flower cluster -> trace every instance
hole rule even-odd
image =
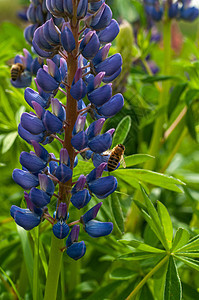
[[[118,23],[113,19],[111,10],[105,1],[71,0],[48,0],[46,1],[32,1],[28,10],[28,17],[34,25],[26,30],[26,35],[31,32],[33,36],[29,40],[42,63],[37,70],[35,80],[38,91],[28,87],[24,94],[25,100],[34,111],[22,113],[18,130],[20,137],[33,146],[34,151],[22,152],[20,156],[21,169],[14,169],[13,174],[13,180],[25,190],[24,195],[27,205],[27,209],[23,209],[13,205],[11,209],[11,215],[17,224],[25,229],[30,230],[45,220],[51,222],[54,235],[60,239],[67,237],[65,250],[69,256],[76,260],[85,255],[86,247],[84,241],[78,242],[79,228],[78,222],[83,225],[83,229],[92,237],[106,236],[112,232],[113,226],[112,222],[101,222],[94,220],[102,204],[102,201],[90,209],[77,220],[69,223],[69,207],[70,203],[79,210],[89,203],[93,195],[100,199],[104,199],[117,189],[117,180],[113,175],[103,177],[103,172],[107,170],[107,157],[101,154],[111,147],[114,129],[101,133],[105,120],[115,115],[123,107],[124,101],[122,94],[112,95],[112,82],[121,72],[122,60],[120,54],[108,55],[111,46],[110,42],[116,37],[119,31]],[[73,168],[78,167],[78,153],[87,159],[92,158],[95,168],[88,174],[82,174],[73,182]],[[51,143],[55,139],[59,140],[61,146],[59,159],[45,149],[43,145]],[[57,197],[57,203],[55,211],[51,216],[47,206],[50,202],[52,197]],[[67,97],[66,106],[55,97],[59,90]],[[95,120],[85,128],[87,113]],[[42,18],[44,11],[46,15],[52,14],[52,18]],[[61,27],[56,26],[61,21]]]
[[[168,11],[167,14],[170,19],[175,18],[179,20],[179,19],[190,22],[195,20],[198,16],[199,15],[199,11],[196,7],[192,6],[190,6],[190,0],[180,0],[174,1],[172,0],[162,1],[163,3],[159,3],[162,2],[158,0],[144,0],[144,2],[145,10],[148,16],[154,21],[159,21],[162,19],[165,9],[169,10]]]

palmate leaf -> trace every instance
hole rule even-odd
[[[149,217],[148,219],[148,223],[151,228],[155,233],[160,240],[162,244],[167,250],[169,249],[169,245],[167,241],[167,237],[166,237],[164,232],[163,227],[158,214],[156,210],[148,196],[143,188],[144,187],[141,187],[142,193],[143,194],[146,205],[148,212]],[[147,218],[147,213],[145,212],[143,212],[145,215]]]
[[[190,267],[198,271],[199,271],[199,261],[191,258],[185,257],[180,256],[180,252],[178,255],[176,253],[175,257],[179,260],[183,262]]]
[[[159,270],[155,273],[153,277],[154,285],[154,293],[155,299],[164,299],[164,294],[165,284],[166,276],[168,268],[168,265],[169,261],[166,262],[166,263],[161,266]]]
[[[152,159],[154,159],[154,157],[150,155],[146,154],[133,154],[135,155],[131,155],[126,157],[125,158],[126,167],[132,167],[132,166],[144,163],[149,160]]]
[[[109,202],[112,213],[113,219],[114,217],[114,222],[118,229],[121,236],[124,232],[124,218],[121,205],[118,197],[116,193],[112,193],[109,198]]]
[[[120,255],[122,256],[117,257],[117,260],[130,261],[142,260],[154,258],[157,258],[157,253],[147,252],[143,251],[140,251],[136,252],[131,252],[126,254]]]
[[[170,255],[169,261],[168,268],[166,276],[165,289],[164,296],[164,300],[181,300],[182,298],[182,291],[181,282],[178,273],[176,265],[173,257],[171,256]]]
[[[132,184],[132,181],[137,181],[144,182],[157,186],[163,187],[163,188],[178,192],[182,192],[182,190],[176,185],[181,185],[185,184],[182,181],[171,176],[165,175],[151,171],[143,169],[119,169],[115,171],[115,176],[117,177],[121,177],[121,179]]]
[[[118,241],[129,246],[136,248],[137,250],[141,250],[145,252],[158,253],[163,254],[161,253],[165,253],[165,250],[163,250],[153,247],[142,242],[137,240],[122,240]]]
[[[118,144],[123,144],[129,132],[131,125],[131,117],[129,116],[125,116],[119,123],[116,129],[114,134],[112,143],[112,147],[114,147]]]
[[[164,233],[169,249],[171,249],[172,245],[173,233],[173,226],[171,220],[171,219],[167,210],[165,206],[159,201],[157,201],[157,204],[158,214],[160,218]]]
[[[199,235],[197,235],[197,236],[190,240],[189,243],[178,249],[176,252],[187,252],[198,251],[199,247]]]
[[[186,230],[182,228],[178,228],[178,230],[177,230],[173,240],[173,244],[172,251],[174,252],[179,249],[186,244],[189,240],[189,236],[190,236],[187,230]]]

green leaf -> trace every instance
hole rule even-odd
[[[176,185],[181,185],[185,184],[181,181],[182,180],[176,179],[174,177],[158,173],[149,170],[141,169],[119,169],[115,171],[115,175],[120,177],[125,180],[129,179],[128,180],[130,184],[132,180],[133,181],[137,181],[149,183],[153,185],[163,187],[163,188],[178,192],[182,192],[182,190]]]
[[[146,284],[142,287],[141,292],[139,298],[139,300],[154,300],[154,298],[152,293],[147,284]]]
[[[154,287],[154,293],[155,299],[164,299],[164,292],[166,276],[167,272],[168,266],[169,261],[166,262],[166,263],[162,265],[158,271],[153,275]]]
[[[198,271],[199,271],[199,261],[197,260],[191,259],[193,258],[182,257],[180,256],[180,252],[179,255],[175,255],[175,257],[179,260],[183,262],[190,267]]]
[[[121,240],[118,242],[120,242],[127,245],[146,252],[159,253],[165,253],[165,250],[163,250],[153,247],[142,242],[137,240]]]
[[[178,228],[178,229],[175,234],[173,241],[172,253],[173,252],[174,252],[186,244],[189,240],[189,236],[190,236],[188,231],[183,228]]]
[[[168,250],[168,246],[163,230],[162,225],[157,212],[150,199],[143,188],[141,186],[142,193],[144,197],[145,202],[147,207],[148,213],[151,218],[151,222],[149,223],[153,223],[153,228],[155,228],[156,232],[160,233],[159,234],[159,237],[161,242],[164,247]]]
[[[161,75],[149,76],[150,75],[146,76],[142,79],[142,82],[147,83],[151,83],[159,81],[163,81],[172,79],[176,79],[178,80],[180,79],[176,76],[171,76]]]
[[[176,265],[173,257],[171,256],[170,256],[168,268],[166,276],[165,289],[164,296],[164,300],[181,300],[182,298],[182,293],[181,282],[178,273]]]
[[[118,144],[123,144],[129,132],[131,125],[131,117],[129,116],[125,116],[119,123],[116,129],[114,134],[112,143],[112,147],[114,147]]]
[[[110,197],[110,205],[113,217],[117,226],[122,234],[124,233],[124,218],[121,205],[118,197],[116,193],[112,193]]]
[[[158,213],[160,218],[164,233],[166,240],[168,244],[169,249],[171,249],[172,245],[173,232],[173,228],[170,216],[165,206],[159,201],[157,201],[157,205]]]
[[[144,252],[138,251],[140,252],[131,252],[127,254],[124,254],[118,257],[117,260],[132,261],[141,260],[150,259],[154,257],[157,257],[157,253],[152,253],[146,252],[142,251]]]
[[[131,279],[137,277],[137,273],[136,273],[129,269],[125,268],[116,268],[118,269],[114,269],[109,275],[111,279],[120,280],[126,280]]]
[[[16,137],[18,136],[18,132],[16,131],[14,132],[8,133],[4,139],[3,141],[2,150],[2,154],[6,153],[12,146],[15,141]]]
[[[27,270],[29,281],[31,289],[32,291],[33,285],[33,258],[32,251],[28,237],[28,234],[26,230],[25,230],[21,227],[17,225],[17,230],[21,240],[23,252],[24,257]]]
[[[19,294],[18,290],[17,290],[15,285],[12,280],[4,270],[0,267],[0,270],[3,275],[7,278],[13,289],[17,297],[17,299],[22,300],[21,296]]]
[[[179,249],[178,250],[177,252],[181,251],[185,252],[183,251],[191,251],[189,252],[197,250],[195,251],[198,251],[199,247],[199,236],[197,236],[196,239],[195,239]]]
[[[198,251],[190,252],[181,252],[175,254],[177,255],[193,258],[199,258],[199,249]]]
[[[171,91],[168,107],[168,117],[169,119],[171,115],[174,110],[178,104],[181,96],[184,91],[185,90],[187,86],[187,82],[185,83],[181,83],[175,86],[172,92]]]
[[[197,140],[197,134],[196,132],[194,118],[195,120],[194,115],[194,113],[192,108],[190,105],[187,109],[186,116],[186,124],[188,128],[188,130],[191,136],[194,140]]]
[[[132,167],[132,166],[144,163],[149,160],[152,159],[154,159],[154,157],[150,155],[144,154],[136,154],[129,156],[125,157],[126,168],[127,167]]]

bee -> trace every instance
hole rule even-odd
[[[107,167],[109,172],[114,171],[117,166],[120,161],[121,161],[125,169],[126,165],[123,157],[125,149],[125,146],[121,144],[118,144],[118,145],[114,147],[111,151],[110,156],[108,160]]]
[[[19,63],[15,63],[17,64],[12,65],[11,70],[11,79],[14,81],[18,80],[16,79],[20,77],[25,68],[24,68],[23,64]]]

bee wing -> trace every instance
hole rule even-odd
[[[126,168],[126,164],[123,156],[122,154],[120,161],[121,165],[122,163],[123,168]]]
[[[112,152],[111,148],[110,150],[108,150],[102,153],[102,156],[107,156],[111,154]]]

